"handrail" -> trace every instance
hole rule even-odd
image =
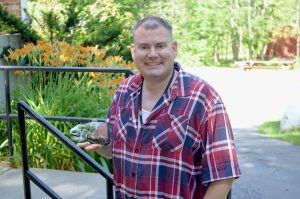
[[[90,122],[91,120],[91,118],[85,117],[76,117],[58,116],[43,116],[46,120],[57,121],[61,121],[78,122]],[[18,114],[9,114],[9,116],[8,116],[5,114],[0,114],[0,119],[5,119],[9,118],[16,119],[18,118]],[[103,122],[107,119],[105,118],[93,118],[93,122],[95,119],[95,121],[99,122]],[[33,118],[28,115],[25,115],[25,118],[27,119],[31,119]]]
[[[44,66],[0,66],[0,70],[17,71],[40,71],[59,72],[93,72],[112,73],[124,73],[127,75],[131,75],[136,73],[131,69],[125,68],[106,68],[86,67],[56,67],[50,66],[52,67]]]
[[[26,133],[25,120],[25,112],[28,114],[38,122],[45,128],[62,142],[75,153],[80,157],[89,165],[105,178],[107,182],[107,198],[109,199],[113,198],[113,180],[112,176],[108,171],[103,168],[93,159],[89,156],[81,149],[71,141],[63,134],[51,124],[47,120],[37,113],[29,106],[23,101],[19,101],[18,106],[18,113],[20,136],[21,147],[23,166],[23,173],[24,195],[25,199],[30,199],[31,195],[30,180],[36,184],[40,188],[49,196],[56,199],[62,198],[58,195],[49,187],[34,174],[30,171],[29,166],[28,160],[27,145]]]
[[[126,68],[108,68],[86,67],[59,67],[37,66],[1,66],[0,64],[0,71],[4,70],[5,92],[5,104],[6,110],[5,114],[0,114],[0,119],[6,119],[7,121],[7,130],[8,142],[10,161],[12,162],[13,153],[13,149],[12,126],[12,119],[17,117],[15,116],[17,115],[11,114],[11,105],[10,88],[9,71],[37,71],[60,72],[90,72],[113,73],[121,73],[125,74],[125,78],[136,73],[132,69]],[[49,120],[60,120],[67,119],[64,121],[87,121],[87,119],[85,118],[75,117],[61,117],[57,116],[55,117],[47,116],[48,121]]]

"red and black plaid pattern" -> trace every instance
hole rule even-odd
[[[142,80],[141,74],[129,77],[118,89],[114,97],[109,113],[109,123],[111,131],[113,158],[113,164],[116,198],[181,198],[185,199],[192,198],[203,198],[208,183],[213,181],[240,176],[240,174],[231,126],[223,103],[217,92],[206,82],[190,74],[183,72],[179,64],[175,63],[174,68],[180,72],[175,81],[159,100],[144,124],[138,129],[140,92]]]

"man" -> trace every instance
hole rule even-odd
[[[234,179],[240,176],[231,126],[223,103],[217,92],[206,82],[194,76],[183,71],[179,63],[175,62],[177,51],[177,44],[172,39],[172,26],[166,21],[158,17],[146,17],[138,22],[133,28],[133,37],[134,41],[131,47],[132,57],[140,73],[126,79],[124,83],[120,85],[113,99],[108,116],[108,124],[111,136],[111,143],[106,146],[86,142],[78,145],[89,151],[95,151],[108,158],[113,158],[113,173],[115,184],[116,198],[191,198],[222,199],[226,198]]]

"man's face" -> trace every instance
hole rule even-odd
[[[177,46],[176,42],[171,42],[170,34],[167,29],[162,26],[158,26],[157,28],[153,29],[146,29],[141,26],[135,31],[134,38],[134,42],[131,46],[132,57],[138,69],[146,80],[148,79],[157,80],[162,80],[169,77],[172,71],[177,52]]]

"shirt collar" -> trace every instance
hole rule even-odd
[[[178,75],[174,83],[171,87],[171,100],[175,99],[176,97],[180,97],[187,96],[191,94],[191,89],[190,91],[191,85],[191,79],[189,78],[187,78],[187,73],[183,71],[182,66],[177,62],[174,63],[174,68],[178,71]]]

